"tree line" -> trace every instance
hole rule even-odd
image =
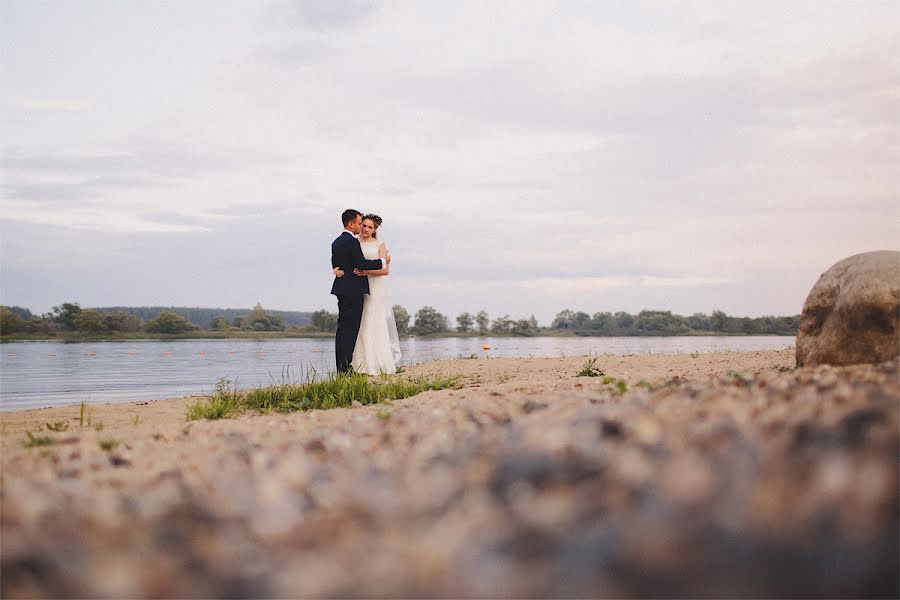
[[[125,312],[147,321],[154,319],[163,311],[171,312],[186,318],[193,323],[204,329],[214,329],[220,327],[223,319],[231,326],[243,327],[235,324],[235,319],[243,319],[252,311],[257,309],[236,308],[167,307],[158,306],[134,307],[112,306],[93,309],[103,313]],[[311,313],[307,312],[266,309],[265,314],[271,317],[280,318],[282,324],[287,328],[304,326],[310,322]]]
[[[535,317],[514,319],[507,315],[491,318],[484,309],[476,313],[464,312],[455,317],[455,326],[451,326],[449,318],[430,306],[421,307],[412,317],[404,307],[395,304],[393,313],[400,334],[431,335],[453,332],[464,334],[530,336],[565,333],[588,336],[658,336],[712,334],[751,335],[796,335],[799,315],[786,317],[766,316],[755,318],[731,316],[717,310],[710,315],[696,313],[688,317],[676,315],[669,311],[645,310],[635,315],[625,312],[597,312],[592,315],[581,311],[563,310],[555,316],[549,328],[540,326]],[[322,310],[313,313],[309,327],[321,332],[334,332],[337,326],[337,314]]]
[[[402,305],[396,305],[392,308],[399,335],[434,335],[453,332],[483,335],[491,334],[510,335],[537,335],[542,330],[533,315],[528,319],[512,319],[507,315],[491,320],[487,312],[482,310],[474,314],[466,312],[456,316],[456,326],[452,328],[448,317],[429,305],[422,307],[412,316]],[[334,332],[337,328],[337,314],[324,310],[313,312],[309,327],[320,332]]]
[[[299,330],[310,323],[310,314],[290,311],[267,311],[258,304],[253,309],[221,309],[138,307],[83,308],[76,302],[67,302],[53,307],[51,312],[39,316],[35,315],[28,309],[16,306],[0,306],[0,330],[3,334],[22,333],[52,334],[58,331],[65,331],[95,334],[119,332],[130,333],[140,332],[170,334],[180,334],[205,329],[213,331],[284,331],[289,328]]]
[[[722,311],[716,310],[710,315],[696,313],[688,317],[676,315],[669,311],[645,310],[634,315],[624,312],[597,312],[591,315],[581,311],[564,310],[557,314],[551,325],[551,329],[562,331],[570,331],[580,335],[615,336],[672,335],[688,335],[702,333],[742,335],[796,335],[800,315],[779,317],[775,316],[766,316],[755,318],[731,316]]]
[[[736,317],[717,310],[710,315],[696,313],[687,317],[674,314],[670,311],[644,310],[635,315],[625,312],[596,312],[591,315],[582,311],[563,310],[556,315],[549,327],[541,327],[533,315],[528,318],[511,318],[508,314],[492,318],[484,311],[459,313],[451,326],[450,319],[432,306],[423,306],[412,316],[402,305],[394,305],[393,314],[400,334],[425,336],[442,334],[535,336],[565,333],[589,336],[658,336],[712,334],[751,335],[796,335],[799,316]],[[265,310],[259,303],[251,309],[202,309],[198,308],[120,307],[84,309],[77,303],[64,303],[54,307],[50,313],[38,316],[19,306],[0,306],[0,334],[22,333],[51,334],[60,331],[100,334],[114,332],[180,334],[206,330],[220,332],[290,332],[298,335],[332,333],[337,329],[337,314],[323,309],[310,313]]]

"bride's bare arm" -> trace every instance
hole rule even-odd
[[[385,276],[390,274],[390,256],[385,244],[381,244],[379,247],[379,258],[385,259],[385,267],[381,269],[364,271],[359,270],[355,270],[356,275],[379,276]]]

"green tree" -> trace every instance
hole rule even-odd
[[[317,331],[324,332],[336,332],[338,320],[338,315],[322,309],[313,313],[311,319],[311,324],[315,327]]]
[[[54,329],[53,325],[49,319],[45,317],[40,317],[34,316],[25,321],[25,331],[32,333],[37,333],[50,334],[54,333]]]
[[[60,305],[52,307],[52,319],[60,328],[70,330],[75,329],[75,319],[82,310],[78,303],[64,303]]]
[[[81,310],[74,319],[74,330],[79,331],[93,333],[101,332],[106,330],[105,320],[103,315],[94,310]]]
[[[212,330],[223,331],[228,330],[229,326],[227,318],[224,316],[216,316],[211,320],[209,328]]]
[[[131,315],[123,311],[115,311],[117,312],[105,313],[101,313],[104,320],[104,329],[111,331],[125,331],[127,326],[128,320]]]
[[[695,331],[711,331],[711,324],[710,319],[705,313],[695,313],[688,318],[688,322],[691,329]]]
[[[399,334],[408,334],[410,329],[409,324],[411,316],[406,309],[400,305],[393,305],[393,312]]]
[[[473,315],[465,311],[456,317],[457,325],[457,331],[464,333],[469,332],[472,328],[475,321]]]
[[[559,312],[554,318],[551,324],[551,329],[570,329],[574,328],[574,312],[568,309]]]
[[[199,329],[199,327],[186,318],[169,311],[163,311],[155,318],[148,322],[145,327],[146,331],[153,333],[162,333],[173,334],[182,333]]]
[[[515,323],[508,314],[494,319],[491,325],[491,332],[497,334],[507,334],[512,333]]]
[[[714,310],[710,318],[710,326],[713,331],[722,332],[726,331],[726,327],[728,323],[729,319],[728,315],[724,312],[719,310]]]
[[[35,316],[29,309],[15,305],[11,306],[6,306],[12,313],[16,315],[24,321],[27,321]]]
[[[489,324],[490,320],[487,311],[482,310],[477,313],[475,317],[475,321],[478,327],[479,334],[483,335],[488,332],[489,328]]]
[[[539,327],[536,319],[533,314],[529,319],[520,319],[515,321],[511,329],[511,334],[518,336],[532,336],[537,335]]]
[[[448,322],[446,317],[431,306],[426,306],[417,311],[415,317],[415,321],[412,331],[417,335],[427,335],[447,331],[448,327]]]
[[[130,313],[123,324],[123,331],[130,332],[135,332],[140,331],[143,325],[143,320],[139,317]]]
[[[591,329],[602,333],[611,334],[614,330],[615,326],[615,322],[611,313],[607,312],[595,312],[591,318]]]
[[[26,328],[26,322],[16,314],[7,306],[0,306],[0,333],[7,334],[24,331]]]
[[[590,315],[583,311],[575,312],[572,318],[572,328],[580,331],[587,330],[591,328],[591,319]]]
[[[619,334],[628,335],[632,333],[632,329],[635,319],[635,317],[626,312],[619,311],[614,314],[615,324]]]
[[[245,330],[262,331],[283,331],[285,327],[282,317],[275,315],[271,315],[262,307],[260,303],[257,303],[247,316],[242,319],[241,328]]]

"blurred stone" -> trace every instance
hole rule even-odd
[[[900,354],[900,328],[900,251],[878,251],[855,255],[838,262],[821,276],[806,299],[799,322],[796,354],[797,366],[821,364],[842,365],[877,363],[894,359]]]
[[[54,465],[53,456],[19,446],[1,456],[0,486],[3,538],[0,548],[0,597],[897,597],[900,518],[900,416],[898,362],[880,364],[765,371],[746,380],[724,377],[678,383],[653,391],[632,391],[595,405],[596,391],[547,387],[497,396],[435,393],[394,403],[392,419],[377,419],[372,411],[316,411],[193,424],[192,433],[161,444],[148,433],[130,435],[129,468],[117,467],[91,437],[65,451],[66,461]],[[547,407],[527,413],[522,407],[530,401]]]

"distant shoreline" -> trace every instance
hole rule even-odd
[[[87,334],[79,332],[61,332],[54,334],[18,333],[0,336],[0,343],[13,343],[33,341],[54,341],[74,343],[87,342],[159,341],[182,340],[207,340],[230,339],[264,340],[285,339],[334,339],[334,333],[254,332],[213,332],[206,331],[180,334],[154,334],[146,332],[105,334]],[[474,333],[444,332],[439,334],[419,335],[402,335],[402,339],[414,338],[431,339],[470,338],[529,338],[552,337],[606,337],[610,338],[633,337],[792,337],[785,334],[739,333],[693,331],[675,334],[654,333],[623,335],[610,335],[582,332],[548,330],[532,335],[517,335],[505,333]]]

